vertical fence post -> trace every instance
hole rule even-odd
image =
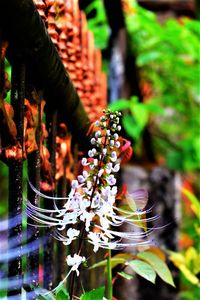
[[[63,280],[66,275],[66,260],[67,248],[62,242],[58,241],[57,242],[57,248],[56,259],[57,263],[56,270],[56,284],[57,284],[62,280]],[[60,179],[58,185],[58,197],[63,197],[63,198],[67,196],[67,188],[66,169],[67,164],[66,157],[63,161],[63,165],[64,173],[62,177]],[[65,203],[65,200],[60,200],[57,205],[58,207],[62,209]],[[64,235],[66,234],[66,229],[65,229],[60,233]],[[70,149],[67,150],[70,151]]]
[[[33,250],[31,247],[27,257],[27,270],[28,274],[31,274],[31,284],[37,287],[39,284],[39,230],[35,221],[28,217],[27,220],[27,237],[28,243],[37,242],[38,240],[38,247],[35,247],[35,244],[33,244]],[[38,146],[38,149],[28,155],[28,178],[32,185],[38,190],[40,189],[40,138],[41,116],[41,97],[39,94],[38,99],[38,122],[36,132],[36,142]],[[40,199],[39,195],[34,192],[28,182],[27,193],[28,199],[34,206],[38,206]],[[36,299],[34,294],[31,299]],[[27,295],[28,299],[31,297]]]
[[[54,256],[54,243],[52,235],[51,237],[52,229],[48,227],[44,229],[44,234],[47,239],[44,246],[43,260],[44,264],[44,271],[43,284],[45,289],[51,290],[53,286],[54,270],[54,264],[53,260]],[[56,138],[57,112],[54,112],[51,117],[47,112],[46,121],[47,119],[47,129],[49,133],[48,140],[48,149],[50,153],[50,158],[52,169],[52,192],[49,192],[49,196],[53,196],[55,192],[53,186],[54,184],[55,186],[55,167],[56,161],[55,163],[56,145]],[[53,201],[48,199],[44,199],[44,208],[51,209],[53,209]]]
[[[22,271],[21,247],[22,239],[22,210],[23,188],[23,157],[12,161],[9,166],[9,201],[8,205],[9,209],[8,214],[9,223],[8,242],[8,252],[12,250],[12,245],[9,241],[14,238],[17,242],[18,246],[17,255],[15,259],[8,262],[8,277],[14,277],[19,280],[18,286],[14,289],[8,291],[8,296],[16,296],[15,300],[16,299],[21,299]],[[24,119],[24,108],[25,86],[25,65],[22,63],[14,63],[12,69],[12,82],[11,99],[11,103],[14,109],[15,114],[14,119],[16,124],[17,130],[17,139],[22,147],[22,157],[23,155],[23,141]],[[14,221],[13,222],[12,218],[18,216],[18,220]]]

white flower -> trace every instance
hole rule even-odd
[[[104,169],[101,169],[98,173],[98,177],[101,177],[103,175],[104,171]]]
[[[91,163],[89,167],[91,171],[92,170],[93,170],[95,166],[95,165]]]
[[[82,173],[84,178],[87,179],[85,178],[89,177],[89,173],[85,170],[84,169],[83,173]]]
[[[116,148],[119,148],[120,146],[120,142],[118,141],[117,140],[115,144]]]
[[[67,237],[68,237],[66,241],[63,242],[64,245],[70,245],[72,241],[76,239],[79,235],[80,231],[72,228],[69,228],[67,232]]]
[[[95,148],[93,148],[93,149],[88,151],[88,156],[90,157],[94,157],[94,156],[96,153],[97,152]]]
[[[99,193],[97,192],[94,196],[92,202],[91,206],[92,210],[93,208],[97,208],[99,206],[101,197]]]
[[[107,152],[107,149],[105,147],[102,151],[103,155],[105,156]]]
[[[104,189],[103,187],[101,191],[103,196],[109,196],[110,195],[111,187],[110,186],[106,186]],[[113,176],[113,175],[112,174],[112,176]]]
[[[101,131],[99,129],[95,134],[95,138],[98,139],[101,135]]]
[[[112,169],[112,164],[110,161],[106,167],[106,173],[109,174],[111,173]]]
[[[113,151],[111,154],[111,159],[114,163],[117,159],[117,156],[116,151]]]
[[[121,129],[118,118],[119,114],[107,112],[105,117],[101,119],[102,122],[96,122],[96,126],[99,126],[102,130],[97,131],[91,141],[93,148],[88,151],[88,155],[91,159],[84,157],[82,160],[82,166],[89,166],[89,170],[85,170],[78,176],[78,180],[73,180],[71,190],[62,209],[59,209],[56,204],[56,200],[61,198],[47,197],[45,198],[52,198],[55,203],[55,208],[50,210],[33,206],[29,201],[27,207],[28,216],[46,226],[52,226],[58,229],[54,231],[55,237],[68,246],[71,242],[79,237],[80,231],[73,228],[68,228],[65,236],[57,231],[63,229],[70,224],[80,224],[84,230],[84,234],[83,239],[87,238],[90,243],[94,245],[94,253],[100,248],[111,249],[121,249],[128,246],[146,245],[150,242],[144,240],[151,230],[144,232],[133,231],[136,222],[139,228],[141,222],[141,218],[136,219],[137,215],[145,217],[146,212],[142,210],[146,204],[146,197],[144,197],[144,193],[138,192],[133,197],[137,206],[139,202],[140,213],[136,210],[126,210],[115,205],[115,202],[117,194],[116,179],[113,174],[119,171],[120,166],[117,162],[117,150],[120,146],[119,136],[115,131]],[[86,258],[76,254],[73,257],[69,255],[67,258],[68,265],[72,267],[68,274],[72,271],[76,271],[79,275],[78,267]],[[126,222],[132,227],[129,232],[123,232],[120,226]],[[149,217],[147,221],[153,221],[155,217]],[[91,232],[91,227],[99,232]]]
[[[113,174],[111,174],[111,176],[110,174],[108,178],[106,178],[106,179],[109,185],[115,185],[116,183],[116,179],[115,179]]]
[[[97,128],[100,124],[101,123],[97,120],[95,123],[95,124]]]
[[[81,183],[85,182],[85,177],[84,179],[83,175],[78,175],[78,181]]]
[[[95,214],[91,212],[84,211],[81,215],[80,218],[81,221],[85,222],[85,228],[88,233],[90,226],[90,224]]]
[[[107,137],[108,136],[110,136],[110,130],[106,130]]]
[[[78,186],[78,181],[76,180],[72,180],[72,189],[76,189]]]
[[[89,232],[88,236],[89,240],[94,246],[94,247],[93,251],[96,252],[97,252],[100,246],[101,242],[100,237],[99,239],[99,234],[94,232]]]
[[[73,239],[79,235],[80,231],[72,228],[69,228],[67,232],[67,236],[71,239]]]
[[[80,203],[80,210],[82,211],[86,211],[84,210],[90,206],[90,201],[86,199],[82,199],[84,200],[80,201],[79,205]]]
[[[68,266],[72,266],[71,271],[76,271],[78,277],[79,275],[79,271],[78,269],[81,263],[86,261],[85,257],[80,256],[76,254],[75,253],[73,258],[71,255],[68,255],[66,261]]]
[[[64,229],[66,225],[71,224],[75,224],[77,221],[77,213],[75,212],[66,212],[63,217],[63,219],[60,223],[64,226],[63,227],[59,229],[62,230]]]
[[[106,231],[109,227],[109,223],[107,218],[101,216],[100,219],[100,223],[104,231]]]
[[[116,129],[117,125],[114,123],[112,126],[113,129]]]
[[[114,140],[110,140],[110,146],[114,146]]]
[[[112,196],[116,196],[117,192],[117,186],[113,186],[111,190],[111,194]]]
[[[112,169],[113,172],[118,172],[120,169],[120,164],[116,164]]]
[[[91,180],[90,182],[88,179],[87,184],[87,189],[90,190],[92,186]]]
[[[96,141],[95,138],[92,138],[90,142],[91,142],[92,145],[95,145]]]
[[[84,158],[86,157],[82,158],[82,162],[81,160],[82,166],[86,166],[90,164],[88,163],[86,158]]]
[[[119,137],[120,136],[116,133],[115,132],[113,136],[116,141]]]
[[[96,166],[98,165],[98,159],[94,159],[93,163],[95,167]]]

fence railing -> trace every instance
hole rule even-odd
[[[7,290],[8,299],[22,299],[22,287],[27,290],[26,299],[36,299],[35,293],[31,293],[33,287],[37,287],[41,281],[44,288],[51,290],[65,275],[65,261],[66,251],[62,244],[57,244],[53,241],[50,228],[43,229],[36,226],[33,220],[26,217],[24,206],[27,198],[33,205],[39,205],[42,201],[44,208],[51,209],[53,204],[47,199],[40,199],[39,195],[33,190],[32,186],[49,196],[57,195],[62,197],[66,197],[68,184],[73,174],[74,162],[71,150],[77,156],[77,143],[82,151],[87,150],[89,124],[99,116],[106,104],[106,77],[101,71],[101,52],[95,49],[92,33],[87,30],[87,24],[85,14],[79,10],[77,0],[42,1],[22,0],[2,0],[0,4],[0,109],[0,158],[9,167],[8,204],[8,226],[0,228],[0,234],[5,233],[1,239],[0,256],[6,251],[6,260],[0,260],[1,269],[0,278],[0,292]],[[11,98],[8,102],[9,78],[5,66],[5,58],[9,61],[12,69],[11,84]],[[42,280],[41,275],[40,265],[42,265]],[[74,141],[71,147],[72,137]]]

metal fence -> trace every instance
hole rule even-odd
[[[7,289],[8,299],[22,299],[22,286],[28,291],[26,295],[27,299],[35,299],[35,293],[31,294],[32,288],[42,284],[44,288],[51,290],[54,284],[58,284],[65,274],[65,259],[66,251],[62,244],[56,244],[52,237],[50,228],[40,230],[31,219],[26,218],[24,206],[27,198],[33,205],[39,205],[41,200],[44,208],[51,208],[53,204],[46,199],[40,199],[39,195],[32,189],[31,184],[38,190],[50,196],[59,195],[64,198],[67,194],[67,186],[74,173],[74,166],[78,154],[77,145],[83,151],[87,151],[88,139],[88,132],[91,122],[99,116],[106,104],[106,77],[101,71],[101,52],[95,49],[93,35],[87,29],[86,17],[79,9],[77,0],[36,1],[28,0],[1,0],[0,5],[0,48],[1,52],[0,63],[0,158],[9,168],[8,222],[7,226],[0,228],[0,234],[5,237],[1,239],[0,255],[4,257],[4,251],[8,251],[5,258],[0,259],[1,272],[0,277],[0,290]],[[6,72],[5,59],[10,63],[12,69],[10,102],[5,100],[10,88],[9,77]],[[38,268],[42,265],[42,279]]]

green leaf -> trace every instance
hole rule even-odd
[[[37,299],[40,300],[56,300],[56,299],[53,293],[48,290],[44,289],[40,290],[42,289],[38,290],[41,292],[39,294],[36,289],[36,294],[38,294]]]
[[[140,260],[135,259],[135,260],[130,261],[128,264],[137,274],[149,281],[155,284],[156,274],[153,268],[147,263]]]
[[[129,195],[126,196],[126,201],[128,205],[134,213],[137,209],[137,206],[135,201],[134,201],[133,197],[129,197]]]
[[[131,280],[134,276],[125,272],[118,272],[117,274],[126,279]]]
[[[149,63],[154,61],[155,60],[156,60],[161,57],[161,53],[160,53],[156,51],[151,51],[153,52],[148,52],[140,54],[137,59],[137,64],[138,66],[142,66],[146,64],[150,64]]]
[[[120,99],[116,101],[110,104],[109,103],[109,108],[114,111],[120,110],[121,112],[121,110],[130,109],[130,101],[128,100],[122,99]]]
[[[106,287],[99,287],[99,288],[91,290],[91,291],[85,293],[81,296],[81,300],[102,300],[104,296],[105,288]]]
[[[151,98],[151,102],[148,102],[144,104],[147,110],[150,112],[157,114],[164,114],[164,108],[162,108],[158,105],[157,104],[152,102],[152,100]]]
[[[133,117],[129,115],[125,115],[122,119],[122,124],[124,128],[129,136],[136,140],[138,140],[141,134],[141,129],[138,125]]]
[[[69,300],[70,298],[69,294],[67,293],[66,289],[63,285],[62,283],[61,285],[59,285],[56,289],[56,300]]]
[[[142,259],[144,260],[151,265],[161,279],[167,283],[175,287],[171,273],[166,263],[162,260],[156,255],[151,252],[145,251],[144,252],[140,252],[137,256]]]
[[[200,288],[200,281],[196,275],[186,266],[187,260],[186,256],[183,255],[183,254],[170,251],[170,256],[169,258],[178,269],[182,272],[186,279],[194,285],[198,285]],[[195,261],[195,266],[197,266],[199,261],[197,257],[197,264]]]
[[[51,295],[49,291],[49,294],[45,295],[41,295],[37,296],[37,299],[40,300],[55,300],[56,299],[53,295],[52,293]]]
[[[148,117],[149,115],[146,105],[142,103],[138,103],[136,104],[132,104],[131,107],[131,112],[135,120],[137,125],[140,129],[141,131],[144,128],[148,121]]]
[[[123,264],[127,262],[128,259],[132,258],[132,254],[126,253],[120,253],[112,257],[111,258],[111,266],[113,269],[116,265],[120,264]],[[107,265],[107,260],[103,260],[91,266],[89,269],[93,269],[99,267],[106,267]]]
[[[111,258],[111,264],[112,268],[119,264],[122,264],[126,262],[126,260],[122,258]],[[93,269],[99,267],[105,267],[107,264],[107,260],[103,260],[91,266],[89,269]]]
[[[192,205],[191,206],[191,207],[193,211],[199,219],[200,215],[200,203],[193,193],[192,193],[188,190],[184,188],[183,187],[182,191],[185,196],[187,196]]]

